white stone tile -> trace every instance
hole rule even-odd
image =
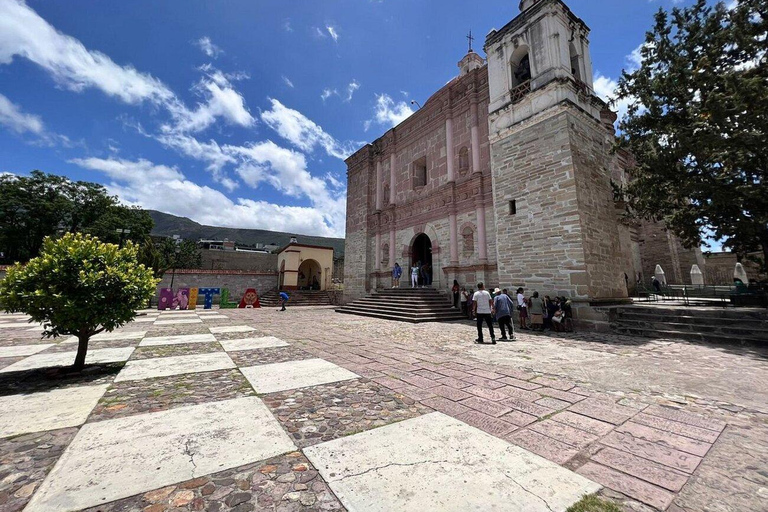
[[[203,309],[197,309],[197,314],[202,316],[205,315],[216,315],[220,314],[220,310],[216,309],[211,309],[207,310]]]
[[[235,364],[225,352],[214,352],[201,354],[155,358],[129,361],[116,377],[115,382],[153,378],[190,373],[205,372],[225,369],[236,368]]]
[[[306,448],[304,452],[348,510],[367,512],[438,510],[442,511],[499,510],[534,512],[564,511],[584,495],[596,492],[602,487],[589,480],[528,451],[485,433],[458,420],[436,412]]]
[[[82,425],[109,385],[80,386],[34,393],[12,395],[0,397],[0,437],[8,437],[24,433],[45,431]]]
[[[164,310],[157,310],[157,312],[161,315],[176,315],[193,314],[195,310],[173,310],[168,309]]]
[[[7,323],[0,323],[0,329],[22,329],[26,328],[28,329],[32,324],[25,322],[11,322]]]
[[[216,342],[216,337],[212,334],[191,334],[189,335],[181,335],[165,336],[144,338],[139,345],[143,347],[150,346],[177,345],[176,344],[196,343]]]
[[[227,319],[230,317],[223,315],[206,315],[201,317],[202,320],[218,320]]]
[[[159,320],[155,321],[153,325],[170,325],[191,324],[202,323],[202,319],[196,318],[194,319],[181,319],[163,320]]]
[[[257,330],[252,327],[244,325],[237,325],[235,326],[219,326],[209,327],[210,332],[215,334],[226,333],[250,332]]]
[[[39,354],[33,355],[0,370],[0,373],[11,372],[40,368],[58,366],[70,366],[75,362],[76,351],[70,352],[66,352]],[[108,363],[126,361],[130,356],[134,349],[132,346],[125,348],[116,348],[98,349],[88,350],[86,357],[86,364]]]
[[[148,322],[153,322],[157,319],[156,318],[155,316],[139,316],[134,319],[133,322],[141,323]]]
[[[323,359],[307,359],[309,360],[294,361],[254,366],[239,369],[258,393],[269,393],[329,383],[358,378],[358,375]]]
[[[83,509],[142,493],[178,482],[270,458],[297,449],[260,399],[255,396],[198,405],[86,424],[67,448],[26,508],[26,512],[52,512]]]
[[[234,351],[259,349],[289,346],[289,343],[276,337],[268,336],[267,337],[238,339],[228,340],[223,340],[219,342],[226,352],[230,352]]]
[[[42,351],[55,345],[56,344],[38,344],[36,345],[21,345],[0,347],[0,358],[11,357],[29,356]]]
[[[104,332],[91,337],[91,341],[106,341],[123,340],[142,339],[145,335],[147,331],[123,331],[120,330],[112,332]]]

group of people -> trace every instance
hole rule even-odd
[[[422,264],[419,260],[410,267],[411,285],[412,288],[431,286],[432,282],[432,269],[429,263]],[[400,282],[403,272],[402,267],[396,262],[393,267],[392,272],[392,288],[400,288]]]
[[[478,290],[468,289],[460,286],[455,279],[452,289],[454,307],[459,309],[459,303],[463,313],[469,318],[477,320],[478,336],[477,343],[483,343],[482,323],[486,323],[489,329],[492,345],[496,342],[492,322],[497,322],[501,331],[501,340],[514,340],[512,317],[517,310],[521,329],[537,331],[548,329],[557,332],[572,332],[572,318],[571,301],[566,297],[551,297],[547,295],[542,298],[536,290],[530,297],[526,297],[522,287],[517,289],[514,296],[506,289],[496,288],[492,294],[485,289],[483,283],[478,283]]]

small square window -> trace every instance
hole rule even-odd
[[[511,215],[515,215],[516,213],[516,200],[510,200],[509,203],[509,214]]]

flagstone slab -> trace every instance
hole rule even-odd
[[[547,460],[441,413],[437,412],[306,448],[304,452],[343,504],[350,510],[365,512],[441,510],[446,511],[489,510],[517,510],[529,512],[563,511],[586,494],[597,492],[601,486]]]
[[[44,353],[33,355],[0,370],[0,373],[13,372],[41,368],[59,366],[70,366],[74,363],[77,351],[69,352]],[[133,347],[126,347],[122,348],[111,348],[88,350],[85,361],[86,364],[94,364],[120,362],[128,360],[134,349]]]
[[[306,360],[260,365],[240,369],[251,384],[258,393],[269,393],[359,378],[357,374],[322,359],[306,359]]]
[[[270,336],[265,337],[236,339],[230,340],[222,340],[220,343],[226,352],[230,352],[234,351],[251,350],[267,348],[282,347],[289,346],[289,343],[276,337]]]
[[[96,334],[90,338],[90,341],[106,341],[142,339],[146,334],[146,331],[115,331],[113,332]],[[72,335],[61,343],[78,343],[78,338]]]
[[[192,343],[202,343],[215,342],[216,338],[211,334],[190,334],[188,335],[182,335],[164,336],[144,338],[140,343],[139,346],[143,347],[181,344]]]
[[[116,377],[114,382],[162,377],[191,373],[204,372],[234,368],[235,364],[225,352],[213,352],[211,353],[155,358],[129,361]]]
[[[218,320],[227,319],[230,317],[223,315],[205,315],[200,317],[201,319],[206,320]]]
[[[0,347],[0,358],[10,357],[29,356],[47,349],[55,345],[56,344],[38,344],[36,345],[23,345]]]
[[[257,330],[252,327],[244,325],[237,325],[235,326],[218,326],[210,327],[210,332],[215,334],[224,333],[230,333],[249,332]]]
[[[38,432],[82,425],[107,389],[108,384],[90,386],[79,386],[34,393],[25,393],[0,397],[0,438],[31,432]]]
[[[172,325],[191,324],[202,323],[202,320],[198,318],[191,319],[181,318],[183,319],[178,319],[158,320],[153,323],[154,326],[161,325]]]
[[[31,324],[27,322],[12,322],[8,323],[0,323],[0,327],[1,329],[22,328],[28,328]]]
[[[156,318],[157,317],[142,316],[134,319],[133,322],[141,323],[148,322],[155,322]]]
[[[71,443],[25,509],[29,512],[49,512],[81,509],[117,500],[193,478],[262,460],[295,450],[295,446],[259,398],[247,397],[185,407],[86,424]]]

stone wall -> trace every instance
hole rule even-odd
[[[271,290],[276,289],[278,281],[278,272],[242,271],[183,269],[176,271],[174,276],[171,272],[166,272],[157,289],[170,287],[171,280],[173,275],[173,288],[209,287],[226,288],[230,291],[230,296],[233,300],[241,297],[247,288],[255,288],[260,297]],[[204,297],[198,296],[198,304],[203,304]],[[220,296],[215,296],[214,303],[218,303]],[[157,304],[157,294],[152,304]]]
[[[691,284],[690,271],[693,264],[697,264],[706,276],[708,260],[703,257],[700,249],[696,248],[690,249],[685,248],[676,236],[666,230],[662,224],[651,222],[643,222],[640,228],[640,246],[642,257],[642,274],[641,278],[645,284],[649,285],[655,270],[656,265],[660,265],[664,271],[666,280],[670,284]]]
[[[721,252],[703,256],[706,262],[705,277],[705,284],[718,285],[732,285],[734,269],[738,259],[734,253],[726,252]],[[742,263],[750,281],[761,281],[768,280],[768,275],[760,271],[759,265],[747,259],[742,259]],[[762,253],[753,255],[757,257],[762,257]]]
[[[202,269],[211,270],[240,270],[263,271],[273,271],[277,270],[277,254],[272,254],[216,250],[201,250],[202,260]]]

